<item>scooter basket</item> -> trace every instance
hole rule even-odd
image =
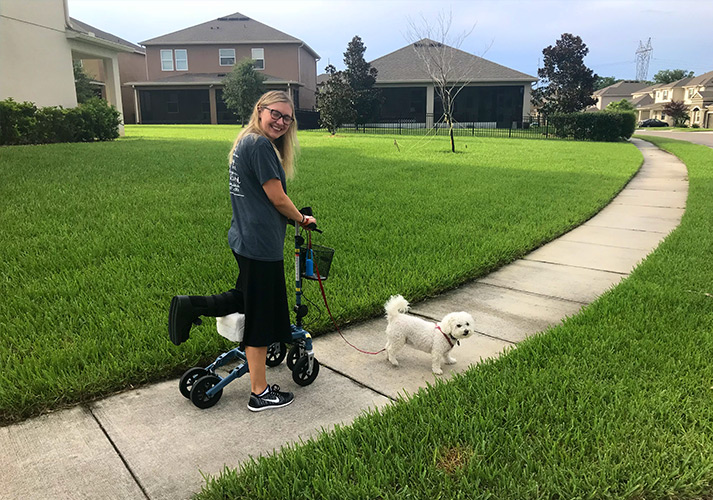
[[[326,280],[330,274],[330,269],[334,254],[334,249],[318,245],[312,245],[311,250],[306,247],[300,247],[300,272],[303,278],[308,279],[317,280],[317,271],[321,279],[322,280]],[[309,254],[314,264],[314,274],[310,275],[306,275],[306,262]]]

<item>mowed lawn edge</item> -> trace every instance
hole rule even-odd
[[[498,359],[486,361],[446,382],[439,381],[408,399],[372,412],[307,442],[287,446],[275,454],[250,460],[238,469],[226,469],[219,477],[210,477],[196,499],[239,498],[328,498],[624,498],[708,498],[713,490],[713,370],[713,271],[709,263],[713,241],[713,149],[680,141],[644,136],[640,137],[678,156],[688,167],[690,182],[686,212],[679,227],[622,282],[574,317],[526,341]]]
[[[127,127],[127,137],[112,143],[54,145],[2,148],[0,167],[10,181],[0,187],[2,262],[4,306],[0,311],[0,325],[5,333],[0,341],[0,421],[12,422],[46,411],[180,374],[185,368],[207,362],[232,344],[216,335],[214,321],[193,329],[190,340],[177,348],[169,342],[166,332],[167,305],[172,294],[216,294],[233,286],[237,269],[226,243],[231,210],[227,193],[227,155],[238,127]],[[642,155],[631,145],[492,139],[458,139],[459,154],[448,153],[448,140],[398,137],[398,149],[392,137],[364,136],[331,137],[320,132],[303,132],[297,179],[288,183],[288,192],[299,206],[312,205],[325,232],[314,241],[337,249],[327,290],[332,311],[341,325],[382,314],[381,306],[391,293],[401,293],[414,302],[498,268],[585,221],[610,201],[639,167]],[[332,329],[325,311],[317,305],[308,318],[310,331],[319,334]],[[291,240],[286,238],[286,277],[291,284]],[[305,290],[312,302],[319,304],[319,291]]]

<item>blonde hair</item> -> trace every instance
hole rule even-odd
[[[263,131],[260,125],[260,113],[264,108],[276,103],[288,103],[291,107],[294,116],[294,104],[289,95],[283,91],[269,91],[261,96],[254,108],[248,123],[238,135],[231,149],[228,159],[232,161],[233,156],[235,149],[242,138],[248,134],[256,134],[261,135],[269,139]],[[296,134],[297,128],[297,122],[294,118],[284,135],[273,142],[273,146],[282,165],[287,178],[293,178],[295,171],[295,158],[298,148],[297,138]]]

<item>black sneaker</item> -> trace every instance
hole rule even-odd
[[[251,392],[248,408],[250,411],[257,412],[274,408],[280,408],[288,405],[294,401],[294,395],[290,392],[280,392],[280,387],[275,384],[268,388],[267,392],[260,397]]]
[[[168,327],[170,340],[177,346],[189,339],[189,333],[192,326],[197,319],[188,296],[174,296],[171,301],[169,311]]]

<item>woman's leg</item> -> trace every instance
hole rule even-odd
[[[259,396],[267,387],[266,374],[266,363],[267,347],[257,347],[245,346],[245,352],[247,359],[250,376],[251,392]]]

